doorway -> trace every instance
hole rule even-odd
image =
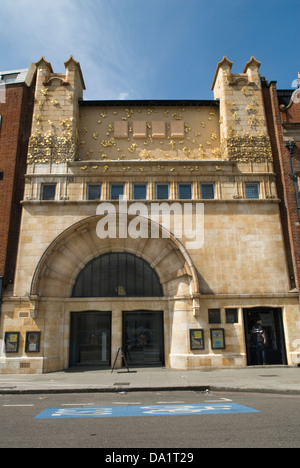
[[[123,347],[125,355],[129,365],[134,366],[164,366],[164,345],[163,322],[163,312],[135,311],[137,312],[123,312]]]
[[[262,326],[266,333],[267,342],[266,351],[267,364],[272,365],[286,365],[287,363],[286,350],[282,317],[282,310],[279,308],[255,307],[257,308],[243,309],[244,317],[245,333],[247,353],[247,365],[249,366],[258,365],[256,354],[256,349],[252,334],[251,333],[252,328],[258,319],[262,319]]]
[[[111,312],[99,312],[90,311],[82,313],[71,313],[71,328],[70,351],[70,367],[79,366],[90,366],[109,367],[111,363]]]

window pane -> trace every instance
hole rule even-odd
[[[114,200],[119,200],[119,197],[124,195],[124,184],[112,184],[111,187],[111,199]]]
[[[259,199],[259,184],[257,183],[246,183],[246,198],[249,199]]]
[[[127,255],[124,253],[119,253],[121,254],[117,254],[117,284],[115,290],[116,297],[117,296],[126,296],[128,295],[127,284]]]
[[[100,200],[101,196],[101,184],[89,184],[88,187],[88,200]]]
[[[100,257],[100,261],[99,268],[100,270],[98,274],[99,276],[99,292],[95,290],[94,292],[94,296],[107,297],[111,295],[110,286],[110,279],[111,275],[110,268],[110,255],[104,255]]]
[[[226,323],[238,323],[238,309],[234,308],[232,309],[227,309],[226,312]]]
[[[169,184],[157,184],[156,189],[157,200],[158,199],[169,199]]]
[[[191,184],[179,184],[178,189],[179,200],[180,199],[191,199],[192,197],[192,188]]]
[[[214,184],[212,183],[208,183],[210,184],[201,184],[201,198],[204,199],[214,199]]]
[[[56,184],[43,184],[42,187],[42,200],[55,200],[56,188]]]
[[[145,200],[147,197],[147,188],[146,184],[134,184],[134,199],[137,200]]]
[[[209,311],[208,309],[209,319],[209,323],[212,324],[220,324],[221,322],[221,318],[220,309],[210,309]]]

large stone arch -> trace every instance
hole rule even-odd
[[[34,297],[46,297],[69,298],[75,281],[80,271],[92,260],[107,252],[127,252],[132,253],[146,260],[157,273],[162,284],[165,297],[183,296],[192,298],[199,295],[200,291],[198,277],[196,269],[189,254],[182,243],[159,225],[160,234],[159,238],[154,239],[150,236],[146,239],[133,239],[129,237],[123,239],[99,238],[96,231],[97,223],[103,216],[94,215],[71,226],[61,233],[48,247],[40,259],[33,276],[30,295]],[[128,223],[131,217],[128,216]]]

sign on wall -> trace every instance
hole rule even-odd
[[[204,342],[204,330],[202,329],[190,329],[190,346],[191,350],[204,350],[205,345]]]
[[[18,353],[19,343],[20,332],[6,332],[5,335],[5,353]]]
[[[40,337],[41,333],[36,331],[32,332],[27,332],[26,335],[26,340],[25,351],[26,353],[30,353],[39,352],[40,350]]]
[[[214,350],[221,349],[225,349],[225,334],[224,329],[212,329],[210,330],[211,336],[211,343],[212,349],[216,349]]]

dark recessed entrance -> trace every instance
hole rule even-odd
[[[253,326],[259,318],[262,320],[262,326],[266,333],[267,340],[266,353],[267,364],[272,365],[286,365],[287,363],[282,315],[282,311],[280,308],[276,308],[256,307],[258,308],[244,309],[244,315],[245,333],[247,353],[247,363],[249,366],[261,364],[257,362],[256,348],[255,341],[251,332]]]
[[[137,312],[123,312],[123,349],[129,366],[163,366],[164,364],[163,312],[135,311]]]
[[[94,366],[105,367],[110,366],[111,362],[111,312],[96,312],[90,311],[88,312],[71,314],[71,329],[70,352],[70,366]]]

